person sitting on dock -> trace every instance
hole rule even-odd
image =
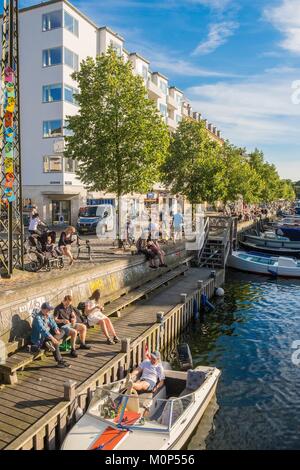
[[[86,337],[87,327],[83,323],[80,317],[80,312],[76,308],[72,306],[72,299],[71,295],[66,295],[61,303],[55,308],[54,313],[54,318],[56,322],[59,326],[61,330],[65,333],[65,337],[71,337],[71,348],[70,355],[77,358],[76,345],[77,334],[79,334],[80,342],[80,349],[84,349],[88,350],[92,347],[86,344]]]
[[[150,354],[149,359],[143,360],[139,367],[132,372],[131,377],[132,380],[140,374],[140,378],[136,381],[133,381],[132,385],[133,389],[139,392],[153,392],[153,393],[164,385],[165,375],[163,366],[161,362],[161,357],[159,351],[155,351]]]
[[[71,366],[65,361],[64,361],[61,355],[59,347],[60,345],[60,339],[61,333],[54,319],[49,316],[50,312],[55,309],[47,302],[46,302],[41,305],[41,310],[35,317],[32,324],[31,344],[38,350],[39,350],[45,347],[52,352],[55,359],[57,363],[57,367],[62,368],[66,368]]]
[[[159,267],[167,267],[167,265],[165,263],[165,253],[161,248],[158,241],[148,240],[147,246],[150,251],[154,254],[154,257],[157,257],[159,260]]]
[[[107,344],[111,345],[115,343],[119,343],[121,341],[116,334],[115,330],[111,321],[107,316],[103,314],[104,307],[99,304],[101,294],[99,289],[96,289],[92,294],[85,304],[85,308],[84,313],[87,317],[89,326],[100,325],[103,332],[107,339]],[[110,338],[110,332],[113,336],[113,339]]]
[[[145,255],[147,261],[149,261],[149,267],[152,268],[156,269],[157,267],[154,260],[155,260],[156,255],[151,249],[147,247],[147,239],[142,236],[136,241],[137,254],[141,254]]]

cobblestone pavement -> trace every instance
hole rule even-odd
[[[87,267],[94,267],[117,260],[132,259],[132,253],[130,249],[119,249],[115,248],[110,244],[99,244],[99,240],[95,238],[90,239],[92,247],[92,261],[88,259],[86,250],[84,249],[80,255],[80,259],[76,260],[72,266],[68,266],[69,260],[66,258],[64,259],[65,263],[65,267],[61,270],[54,268],[49,272],[41,270],[37,273],[19,270],[15,270],[13,277],[10,279],[5,279],[0,277],[0,306],[1,304],[1,297],[5,299],[5,295],[11,293],[17,289],[20,289],[30,285],[30,286],[41,281],[49,280],[63,272],[65,276],[82,272],[86,272]],[[77,256],[77,248],[74,246],[74,256]],[[173,246],[172,242],[169,246]]]
[[[80,273],[80,271],[86,271],[87,266],[94,267],[100,264],[107,263],[115,260],[132,258],[131,251],[127,250],[126,251],[117,249],[107,246],[100,246],[96,245],[92,247],[92,261],[89,260],[86,252],[82,252],[80,259],[76,260],[72,266],[68,266],[69,260],[65,258],[65,267],[62,269],[66,276],[70,273]],[[0,299],[4,293],[10,293],[12,289],[14,290],[21,288],[49,279],[54,279],[52,278],[63,271],[53,268],[50,272],[44,271],[40,271],[37,273],[27,271],[15,270],[12,278],[10,279],[0,278]],[[76,255],[76,249],[74,249],[74,255]]]

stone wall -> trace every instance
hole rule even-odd
[[[102,302],[105,303],[136,287],[140,286],[149,280],[156,278],[161,274],[161,270],[150,269],[143,256],[133,256],[127,259],[117,260],[103,264],[86,267],[79,272],[73,273],[68,272],[67,276],[62,272],[53,271],[53,278],[23,288],[18,291],[12,291],[0,304],[0,339],[7,344],[29,336],[32,316],[33,312],[37,310],[44,301],[50,301],[54,306],[61,302],[64,295],[69,294],[73,296],[73,303],[76,307],[80,301],[85,301],[95,289],[99,288],[102,293]],[[166,248],[166,261],[169,267],[176,267],[187,257],[183,246],[179,248],[171,247]]]

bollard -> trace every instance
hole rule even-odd
[[[72,402],[76,397],[76,386],[77,382],[72,380],[67,380],[64,384],[64,400]]]
[[[186,293],[182,293],[181,295],[180,293],[181,303],[186,303],[187,299],[187,295]]]
[[[163,323],[164,319],[164,312],[158,312],[156,315],[156,322],[159,323]]]
[[[121,350],[120,352],[128,354],[130,353],[130,348],[131,338],[123,338],[125,339],[121,339]]]

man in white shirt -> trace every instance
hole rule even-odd
[[[140,379],[133,383],[132,387],[137,391],[150,391],[154,392],[164,384],[165,376],[164,370],[160,360],[160,353],[157,351],[151,353],[150,358],[143,361],[136,370],[132,372],[132,377],[141,374]]]

